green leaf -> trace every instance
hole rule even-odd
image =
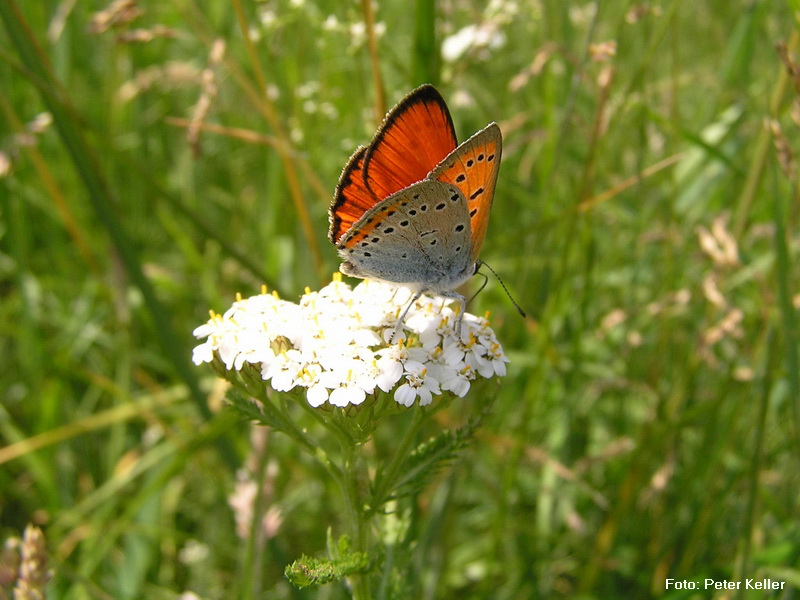
[[[457,454],[469,441],[475,428],[475,423],[472,421],[463,427],[454,431],[446,430],[439,435],[421,444],[410,454],[404,469],[404,475],[399,479],[394,497],[411,496],[417,494],[430,480],[433,475],[455,458]]]
[[[302,588],[330,583],[351,575],[368,573],[373,566],[366,552],[353,552],[349,551],[350,541],[346,536],[342,536],[337,544],[339,557],[332,559],[318,559],[304,555],[298,560],[287,566],[284,574],[291,584],[298,588]]]
[[[269,422],[268,418],[264,413],[260,405],[251,398],[245,395],[242,391],[235,387],[232,387],[227,390],[226,399],[231,407],[243,417],[250,421],[254,421],[263,425],[274,425]]]

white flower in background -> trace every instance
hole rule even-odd
[[[461,339],[457,340],[455,332],[459,306],[454,309],[443,299],[423,296],[410,308],[392,344],[387,344],[394,334],[397,321],[414,294],[406,288],[365,280],[352,289],[336,274],[334,281],[317,292],[308,290],[296,305],[267,292],[245,299],[240,298],[222,315],[212,313],[208,322],[195,329],[194,336],[206,340],[194,349],[193,360],[197,365],[218,359],[229,370],[240,370],[246,365],[253,365],[275,391],[303,390],[310,405],[316,407],[326,403],[340,407],[360,404],[377,391],[392,392],[397,403],[409,407],[418,401],[421,406],[430,404],[434,397],[446,391],[463,398],[475,379],[505,375],[507,359],[486,319],[465,313],[462,323]]]
[[[500,27],[499,23],[495,21],[486,21],[478,25],[470,24],[444,39],[441,50],[442,56],[445,62],[455,62],[471,50],[492,50],[500,48],[505,44],[506,38]]]

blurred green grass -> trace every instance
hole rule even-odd
[[[283,580],[282,569],[302,552],[323,552],[334,491],[313,482],[314,465],[281,437],[266,435],[260,461],[271,466],[269,504],[281,513],[275,536],[258,543],[238,540],[227,498],[251,446],[247,427],[209,398],[210,373],[190,366],[193,328],[240,293],[251,295],[265,282],[289,299],[326,282],[339,263],[326,235],[329,197],[349,153],[373,134],[376,116],[418,84],[432,80],[448,100],[461,140],[493,119],[502,125],[505,141],[502,171],[482,257],[498,271],[532,317],[523,323],[493,281],[473,302],[472,313],[487,310],[512,362],[478,442],[412,508],[420,533],[412,598],[707,598],[711,593],[666,592],[664,580],[774,577],[800,586],[797,508],[800,395],[797,356],[798,258],[796,165],[797,91],[773,46],[783,40],[796,53],[797,2],[525,2],[378,3],[375,8],[377,52],[370,52],[362,4],[319,1],[204,3],[140,3],[135,20],[99,31],[101,2],[6,2],[0,9],[0,153],[0,290],[0,392],[0,524],[5,535],[18,534],[30,520],[44,525],[56,572],[51,595],[60,598],[173,598],[190,589],[203,598],[343,598],[340,587],[299,593]],[[379,65],[385,100],[381,105],[372,64]],[[195,144],[186,138],[190,122],[201,123]],[[736,598],[792,597],[741,591]]]

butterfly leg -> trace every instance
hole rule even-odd
[[[463,317],[466,311],[466,298],[462,295],[453,291],[444,291],[437,294],[445,298],[456,300],[460,301],[460,309],[456,320],[455,327],[454,327],[457,339],[461,342],[461,328]]]
[[[399,331],[410,309],[417,301],[421,296],[423,292],[420,291],[415,294],[402,313],[398,320],[394,330],[389,340],[390,345],[394,343],[394,339]]]

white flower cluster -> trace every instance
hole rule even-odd
[[[410,408],[418,398],[420,406],[430,404],[434,395],[449,391],[460,397],[465,396],[473,379],[505,375],[508,360],[487,321],[467,313],[462,320],[461,341],[457,340],[454,329],[457,313],[438,299],[422,296],[409,310],[393,345],[387,345],[396,328],[398,317],[412,298],[412,291],[367,279],[352,289],[336,274],[333,282],[317,292],[307,291],[298,304],[279,299],[276,294],[265,293],[245,299],[238,299],[224,315],[214,315],[194,331],[195,337],[207,339],[193,350],[194,364],[211,362],[216,354],[227,369],[241,369],[245,362],[259,366],[262,377],[275,391],[288,391],[298,387],[305,388],[308,401],[314,408],[326,402],[341,407],[360,404],[378,388],[386,392],[394,391],[394,400]],[[411,344],[406,339],[407,331],[415,335]]]

